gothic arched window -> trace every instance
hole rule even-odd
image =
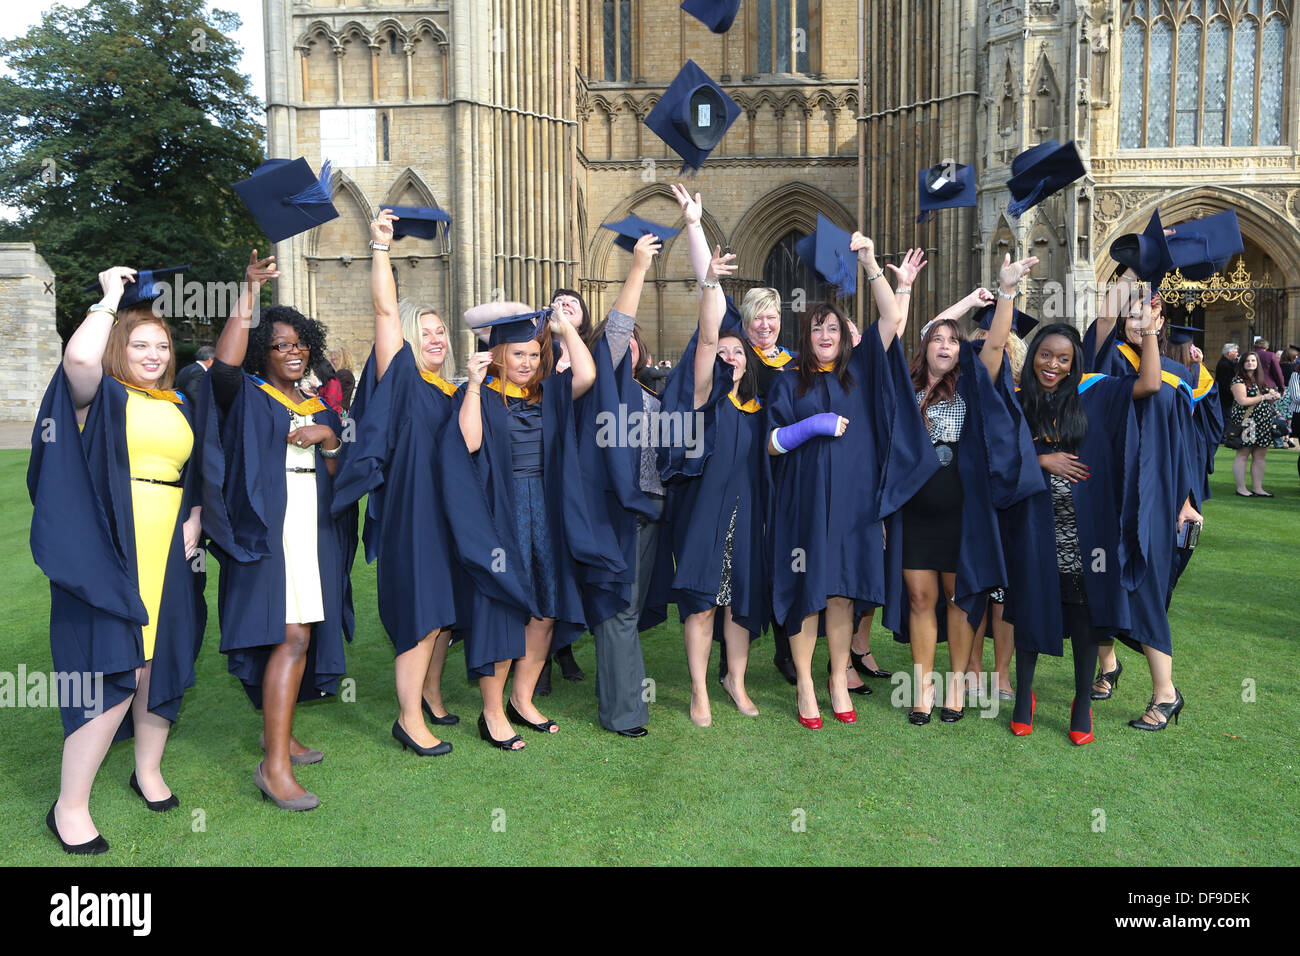
[[[1269,146],[1282,144],[1287,36],[1291,13],[1289,0],[1124,0],[1121,39],[1120,148],[1160,148],[1172,146]]]

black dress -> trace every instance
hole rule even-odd
[[[927,429],[942,466],[903,507],[903,569],[956,573],[960,549],[963,490],[958,468],[958,447],[966,412],[965,400],[958,394],[949,401],[932,403],[925,411]],[[923,391],[917,393],[918,405],[924,396]]]

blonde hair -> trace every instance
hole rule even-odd
[[[781,310],[781,300],[780,293],[775,288],[765,287],[756,287],[748,290],[745,295],[740,306],[742,321],[746,334],[756,315],[770,308],[775,309],[779,318]]]
[[[410,345],[419,369],[431,372],[423,356],[421,321],[422,315],[431,313],[437,316],[447,330],[446,353],[444,361],[438,374],[446,381],[451,381],[455,373],[455,362],[451,331],[445,320],[437,310],[426,304],[403,299],[399,302],[398,308],[403,336]]]
[[[1009,334],[1005,349],[1011,364],[1014,382],[1018,385],[1020,382],[1021,374],[1027,355],[1027,345],[1013,329]],[[987,330],[978,327],[970,336],[972,340],[987,338]]]
[[[336,371],[340,371],[345,370],[354,371],[354,358],[349,348],[344,347],[330,352],[329,359]]]
[[[168,346],[168,362],[161,376],[151,387],[161,389],[170,389],[174,380],[176,362],[173,338],[166,320],[152,314],[151,303],[144,303],[145,307],[120,316],[110,331],[102,358],[102,367],[106,373],[128,385],[134,385],[126,355],[126,348],[135,329],[144,324],[156,324],[164,330]]]

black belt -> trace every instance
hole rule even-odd
[[[286,467],[286,473],[315,473],[316,469],[313,467],[309,468],[299,467]]]
[[[179,488],[183,488],[182,481],[170,481],[132,476],[130,480],[156,484]]]

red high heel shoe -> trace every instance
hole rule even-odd
[[[1033,716],[1036,709],[1036,696],[1031,690],[1031,711],[1030,720],[1028,724],[1019,723],[1014,720],[1010,722],[1010,728],[1013,735],[1020,736],[1026,736],[1032,733],[1033,729]]]
[[[855,723],[857,718],[856,709],[852,708],[846,712],[839,712],[834,710],[832,702],[832,711],[835,718],[842,723],[848,724]],[[828,695],[831,695],[833,700],[833,695],[831,691],[831,683],[828,679]]]
[[[1069,738],[1074,745],[1079,746],[1094,742],[1095,739],[1092,728],[1092,719],[1091,708],[1089,708],[1090,726],[1088,732],[1083,732],[1072,730],[1067,731]],[[1071,724],[1073,721],[1074,701],[1072,699],[1071,710]]]
[[[822,728],[823,724],[822,718],[819,716],[812,718],[806,718],[800,714],[796,714],[801,725],[810,730],[817,730]]]

